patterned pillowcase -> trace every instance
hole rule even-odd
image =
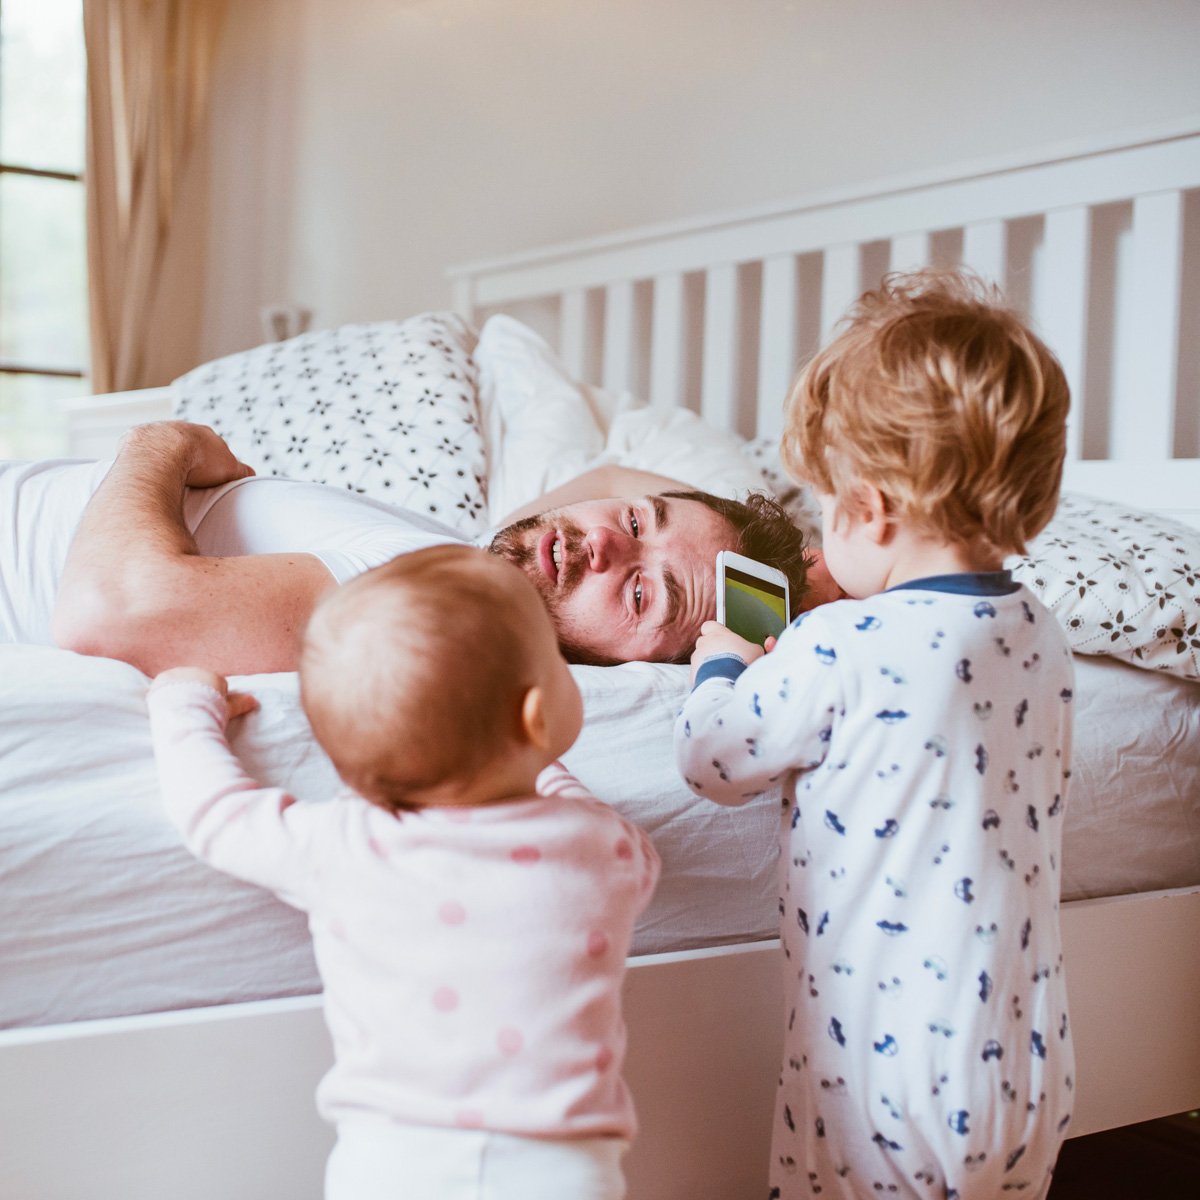
[[[758,469],[762,478],[764,490],[776,498],[797,526],[802,529],[813,544],[819,546],[821,541],[820,507],[808,487],[798,484],[787,475],[780,458],[780,442],[778,437],[760,437],[747,442],[742,451]]]
[[[1168,672],[1189,679],[1200,680],[1200,530],[1152,513],[1078,495],[1064,494],[1051,524],[1029,545],[1029,555],[1007,561],[1016,578],[1027,585],[1060,620],[1075,652],[1119,658],[1139,667]]]
[[[1010,558],[1005,565],[1059,618],[1074,652],[1118,658],[1139,667],[1167,672],[1192,680],[1200,680],[1200,530],[1155,514],[1066,492],[1049,526],[1030,544],[1028,556]],[[780,464],[778,438],[759,438],[745,444],[744,451],[761,473],[766,489],[778,498],[795,523],[820,546],[820,510],[808,488],[793,483]]]
[[[201,365],[172,383],[172,408],[177,417],[210,425],[259,473],[339,486],[388,504],[428,514],[470,535],[484,528],[486,513],[485,453],[477,400],[476,369],[471,357],[477,337],[457,315],[430,312],[406,320],[347,325],[264,345]]]
[[[758,474],[762,475],[762,487],[781,504],[796,526],[804,531],[814,546],[821,546],[821,505],[817,503],[809,488],[797,483],[787,473],[779,456],[779,438],[753,438],[742,447],[743,454],[758,468]]]

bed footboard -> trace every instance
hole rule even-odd
[[[331,1059],[318,998],[311,997],[0,1033],[1,1195],[41,1200],[118,1196],[125,1200],[260,1200],[264,1197],[319,1200],[332,1133],[316,1116],[312,1091]],[[626,1165],[632,1200],[720,1200],[762,1193],[766,1181],[772,1107],[781,1045],[782,978],[776,941],[633,959],[625,991],[630,1044],[627,1077],[636,1098],[642,1131]],[[1200,888],[1066,904],[1063,909],[1064,943],[1078,1061],[1078,1105],[1070,1132],[1075,1136],[1200,1106],[1200,1023],[1194,1001],[1200,990]]]

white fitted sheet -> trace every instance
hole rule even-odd
[[[131,666],[43,647],[0,647],[0,1026],[41,1024],[311,993],[319,988],[303,917],[266,893],[218,874],[190,858],[160,811],[143,698],[147,679]],[[776,917],[777,803],[769,796],[733,811],[693,798],[676,775],[669,732],[688,681],[685,667],[633,663],[619,668],[575,668],[585,699],[587,725],[565,761],[591,789],[650,832],[664,860],[663,878],[635,936],[634,952],[644,953],[774,936]],[[1065,833],[1064,899],[1200,884],[1200,686],[1108,660],[1077,659],[1076,764]],[[292,675],[264,675],[234,681],[263,705],[235,734],[234,746],[258,776],[317,802],[334,791],[333,769],[309,736]]]

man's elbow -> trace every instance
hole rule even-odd
[[[50,632],[54,643],[61,648],[83,654],[97,653],[94,648],[103,625],[101,600],[89,588],[85,594],[83,589],[76,588],[65,594],[60,593],[55,602],[51,617]]]
[[[53,641],[60,648],[84,655],[120,659],[139,667],[139,630],[144,632],[146,626],[134,607],[111,588],[76,587],[57,598],[52,615],[50,630]]]

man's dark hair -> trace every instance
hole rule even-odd
[[[749,492],[744,501],[726,499],[701,491],[680,490],[662,492],[663,497],[694,501],[705,505],[725,520],[735,531],[737,544],[730,549],[782,571],[788,580],[792,614],[796,613],[800,598],[808,591],[807,572],[814,560],[809,554],[804,535],[777,501],[764,493]]]

